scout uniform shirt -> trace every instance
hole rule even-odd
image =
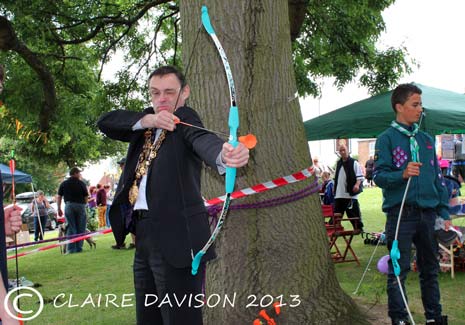
[[[403,134],[392,126],[380,134],[376,142],[375,149],[375,170],[374,179],[376,184],[382,188],[384,198],[382,208],[385,212],[396,206],[400,206],[408,179],[402,177],[403,172],[407,165],[411,160],[411,154],[409,137]],[[431,208],[436,209],[438,215],[445,220],[449,220],[448,205],[448,194],[438,164],[437,158],[435,152],[435,145],[431,136],[424,132],[418,131],[415,138],[419,146],[419,160],[422,164],[419,176],[412,177],[406,199],[405,204],[420,208]],[[408,126],[398,123],[406,129],[411,129]]]

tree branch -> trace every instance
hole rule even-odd
[[[288,0],[290,28],[291,41],[295,41],[298,37],[300,35],[300,31],[307,13],[307,8],[309,4],[310,0]]]
[[[173,24],[175,32],[174,41],[174,49],[173,62],[173,66],[176,66],[176,60],[178,44],[178,32],[179,34],[178,27],[178,23],[179,19],[176,19]]]
[[[55,114],[57,106],[57,102],[54,81],[51,73],[45,64],[39,59],[37,55],[33,52],[23,43],[18,40],[12,25],[10,21],[4,17],[0,15],[0,49],[6,51],[11,50],[19,54],[26,62],[37,74],[41,82],[45,101],[43,104],[39,114],[39,127],[42,132],[46,132],[49,130],[50,120]]]
[[[101,17],[100,21],[90,33],[85,36],[81,38],[68,40],[62,39],[55,34],[56,38],[56,42],[60,44],[78,44],[86,42],[90,40],[96,36],[102,29],[108,25],[113,25],[120,26],[125,25],[129,29],[142,17],[143,17],[148,10],[158,5],[170,2],[170,0],[159,0],[155,1],[151,1],[145,4],[141,9],[132,19],[128,19],[120,18],[120,15],[113,17]],[[70,29],[74,26],[69,26]],[[61,27],[62,30],[65,27]]]

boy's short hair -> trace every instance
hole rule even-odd
[[[391,98],[391,104],[393,109],[395,113],[397,113],[396,108],[396,104],[404,104],[412,94],[417,94],[421,95],[422,91],[419,87],[412,83],[409,83],[405,84],[401,84],[396,87],[392,93]]]

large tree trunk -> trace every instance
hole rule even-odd
[[[304,199],[272,208],[239,210],[231,211],[216,243],[219,257],[207,266],[206,297],[215,294],[236,298],[234,307],[229,306],[204,309],[206,324],[251,324],[260,311],[260,299],[267,294],[297,307],[284,306],[277,324],[367,324],[354,303],[340,288],[329,253],[318,196],[317,194]],[[241,134],[254,133],[260,142],[252,152],[249,165],[238,172],[237,189],[290,174],[308,167],[311,162],[298,101],[295,97],[296,87],[293,72],[287,0],[224,1],[213,0],[201,2],[208,6],[212,24],[224,48],[232,69],[237,91]],[[181,4],[184,61],[186,66],[191,60],[187,73],[187,79],[191,86],[190,105],[199,111],[206,127],[226,132],[229,107],[229,94],[223,66],[214,44],[201,25],[200,16],[201,3],[196,0],[183,0]],[[299,191],[310,184],[311,179],[243,199],[239,203],[251,203]],[[204,195],[209,198],[224,194],[223,180],[211,171],[207,171],[203,186]],[[251,302],[259,305],[246,307]]]

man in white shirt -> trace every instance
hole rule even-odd
[[[336,170],[334,191],[335,195],[335,203],[334,212],[343,215],[345,211],[355,230],[363,231],[363,224],[361,220],[361,214],[358,199],[358,194],[362,191],[363,173],[359,164],[355,159],[351,158],[345,145],[341,145],[339,148],[339,153],[341,157],[337,164]]]
[[[205,262],[216,257],[213,246],[204,255],[197,275],[193,276],[191,270],[193,256],[203,247],[210,237],[208,215],[201,195],[200,178],[204,163],[220,174],[224,172],[226,167],[238,168],[248,164],[249,150],[240,142],[236,148],[204,129],[199,116],[194,109],[185,105],[190,93],[190,88],[181,72],[176,67],[166,66],[156,69],[148,78],[152,106],[141,112],[126,110],[114,110],[103,115],[98,122],[99,129],[112,139],[129,142],[125,166],[110,211],[111,224],[117,245],[121,245],[128,232],[135,233],[137,240],[133,267],[136,304],[137,324],[203,325],[201,308],[189,302],[189,297],[201,294],[204,277]],[[162,302],[166,295],[170,299],[180,299],[181,303],[173,305],[153,302],[153,294]],[[175,118],[198,127],[194,128],[175,124]],[[146,303],[147,297],[151,303]]]

